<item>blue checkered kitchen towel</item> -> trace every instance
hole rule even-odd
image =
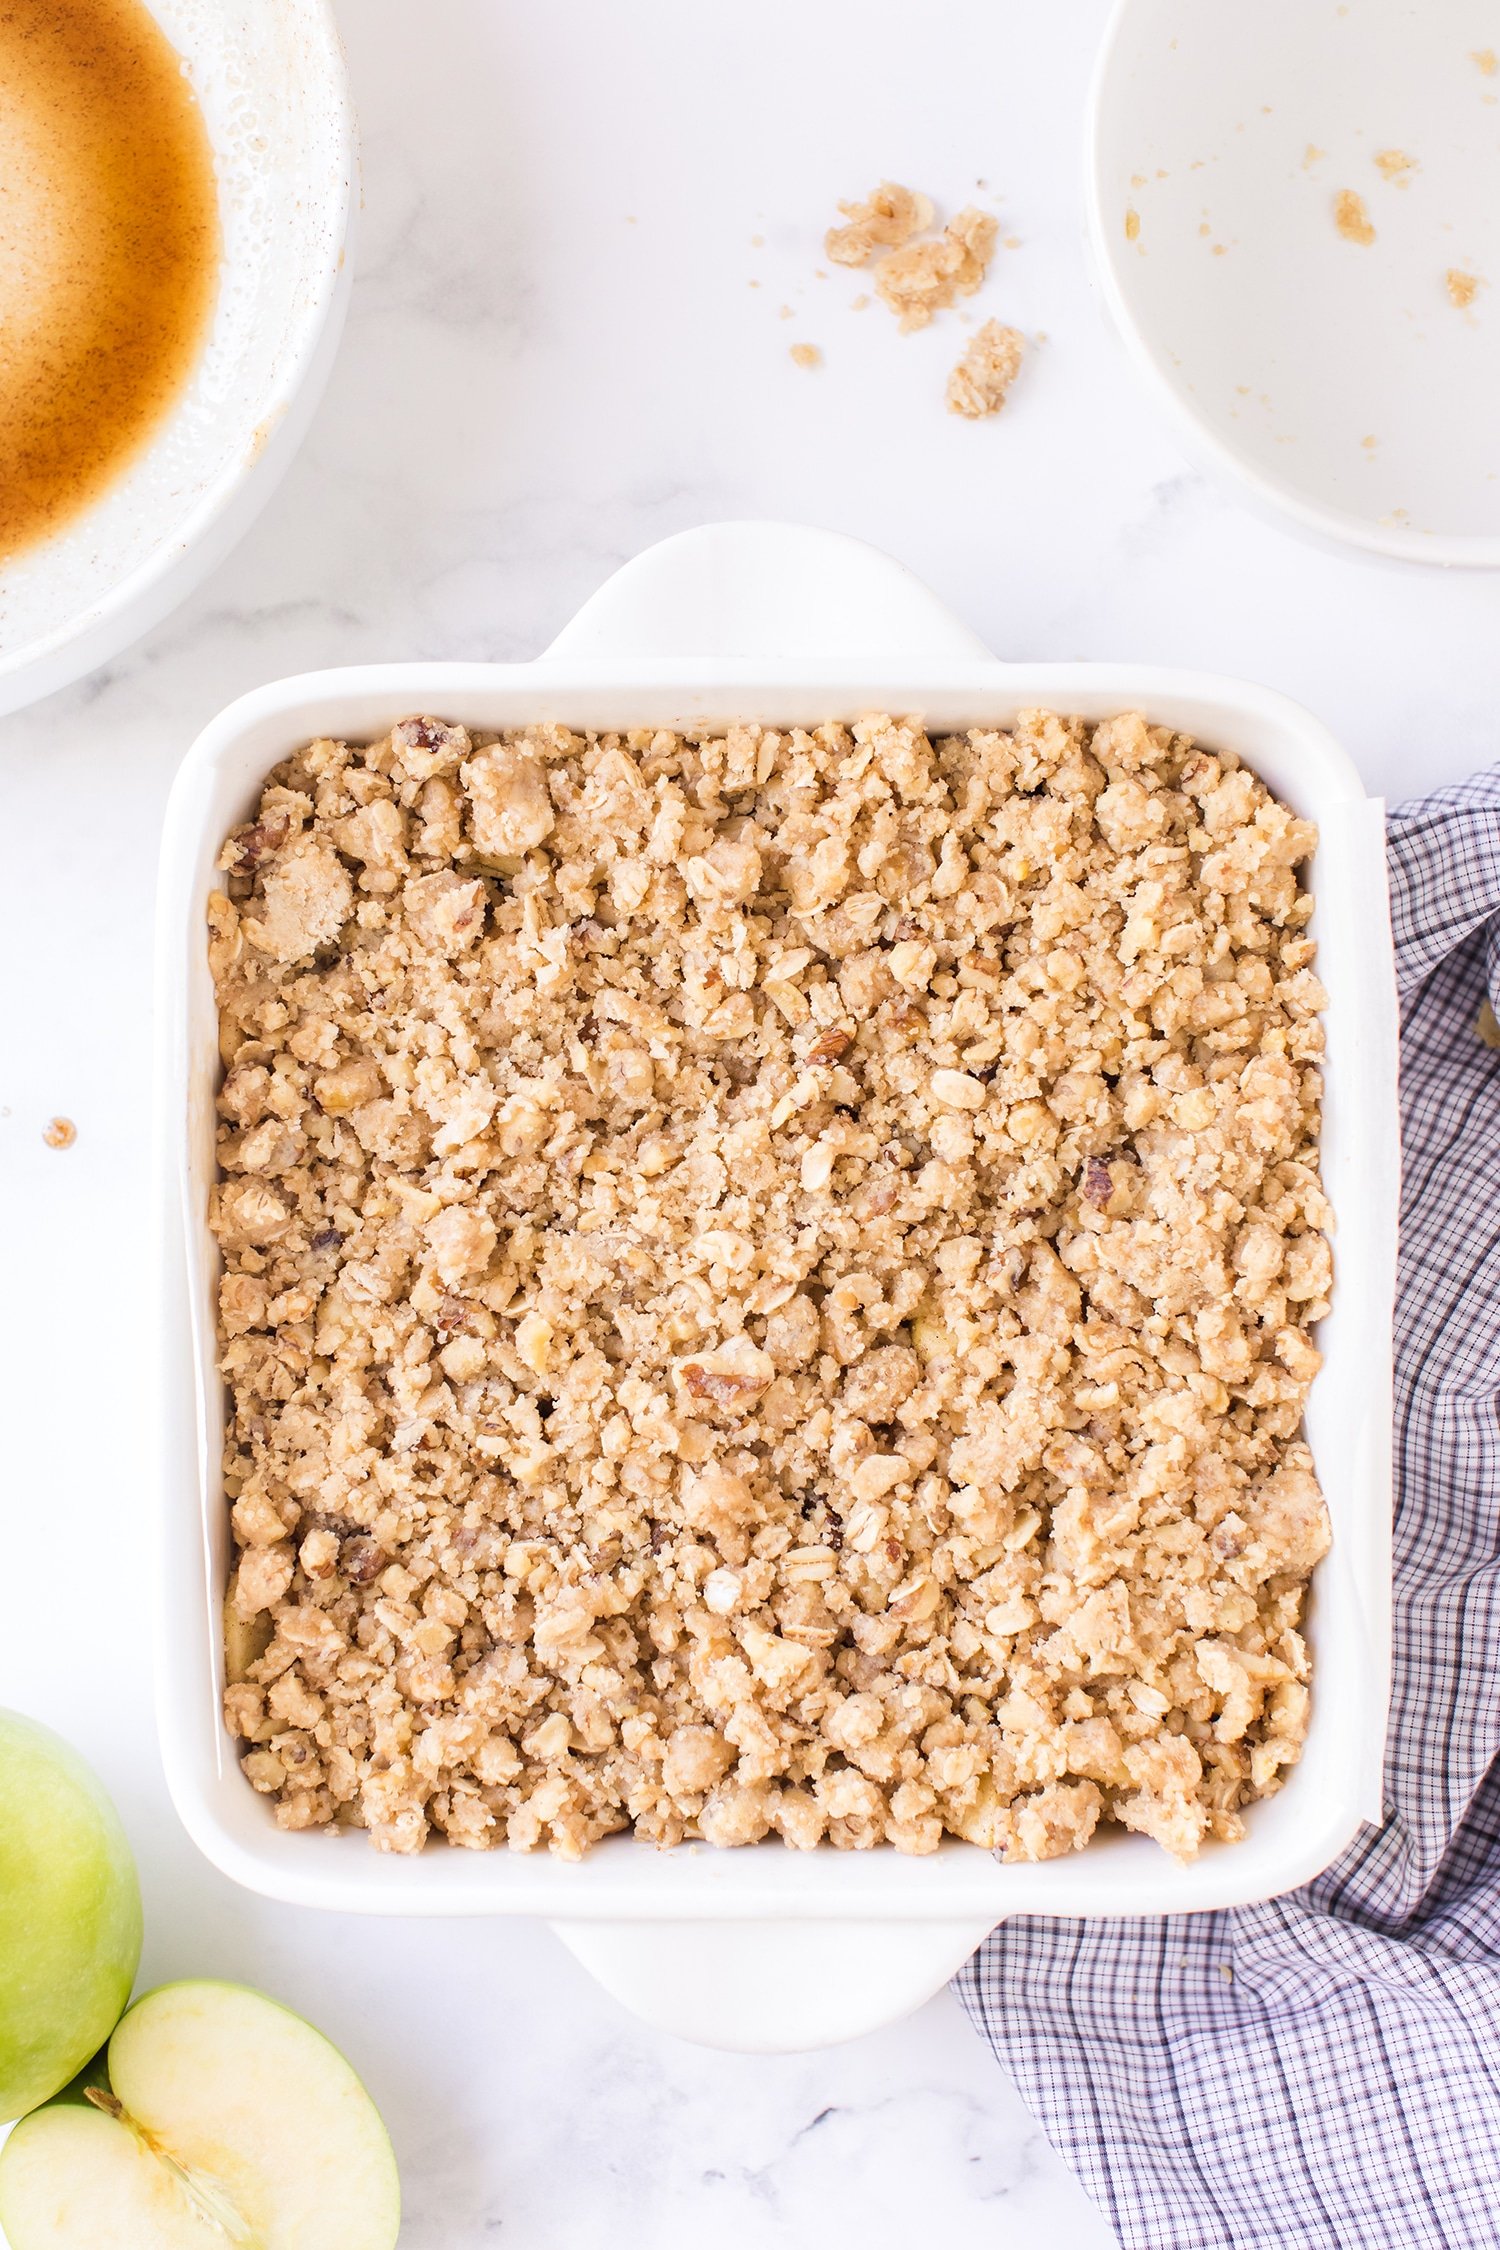
[[[1485,996],[1500,1012],[1500,767],[1395,812],[1388,843],[1402,1021],[1403,1198],[1396,1340],[1395,1670],[1382,1828],[1367,1827],[1334,1866],[1303,1889],[1265,1903],[1208,1915],[1087,1922],[1020,1917],[997,1929],[957,1980],[963,2006],[1129,2250],[1496,2250],[1500,2235],[1500,1057],[1475,1032]]]

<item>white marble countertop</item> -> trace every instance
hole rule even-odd
[[[1104,2],[763,0],[754,8],[689,1],[345,0],[342,11],[365,138],[365,201],[352,315],[333,383],[299,462],[242,548],[179,614],[105,673],[0,726],[6,856],[0,1162],[5,1258],[0,1700],[43,1715],[78,1741],[115,1791],[141,1859],[148,1913],[147,1977],[220,1972],[266,1986],[319,2020],[364,2070],[391,2124],[405,2176],[410,2250],[593,2250],[645,2239],[666,2250],[710,2237],[734,2250],[1043,2233],[1056,2250],[1091,2250],[1111,2239],[946,1997],[882,2035],[822,2055],[767,2060],[705,2054],[650,2035],[619,2013],[540,1926],[348,1920],[278,1907],[233,1888],[195,1854],[168,1807],[154,1747],[149,1690],[148,927],[161,801],[197,728],[230,697],[276,674],[366,657],[533,655],[618,562],[670,531],[731,514],[798,518],[863,536],[907,561],[1003,656],[1153,660],[1252,675],[1308,703],[1345,739],[1372,785],[1398,797],[1495,756],[1500,667],[1496,579],[1406,570],[1316,550],[1254,519],[1192,471],[1139,395],[1088,291],[1079,197],[1082,102]],[[1047,334],[1002,418],[966,426],[941,410],[958,318],[902,339],[881,307],[852,311],[860,276],[816,273],[834,202],[888,175],[918,183],[949,209],[975,194],[1017,237],[973,308]],[[54,1153],[41,1134],[55,1112],[77,1121],[76,1145]],[[825,355],[809,373],[787,351],[805,339]]]

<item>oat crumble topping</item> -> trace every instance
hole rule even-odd
[[[973,419],[999,413],[1022,363],[1025,339],[1019,331],[996,320],[989,320],[976,332],[948,379],[946,395],[950,411]]]
[[[379,1848],[539,1846],[574,1858],[602,1835],[931,1851],[947,1832],[1022,1859],[1065,1853],[1113,1819],[1188,1857],[1281,1780],[1307,1725],[1304,1587],[1329,1534],[1301,1423],[1331,1271],[1317,1167],[1322,1003],[1297,871],[1315,837],[1243,767],[1131,714],[1093,726],[1031,711],[1010,727],[930,739],[917,722],[584,735],[545,725],[495,739],[415,718],[368,747],[318,740],[282,764],[224,850],[209,934],[225,1068],[214,1196],[235,1562],[227,1609],[227,1723],[283,1827],[364,1826]]]

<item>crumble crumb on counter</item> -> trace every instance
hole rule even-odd
[[[1479,277],[1462,269],[1450,268],[1445,275],[1445,286],[1451,303],[1458,309],[1466,309],[1472,304],[1482,284]]]
[[[830,229],[825,238],[825,253],[832,262],[854,267],[863,267],[878,248],[899,249],[933,223],[934,209],[929,197],[887,180],[881,183],[864,203],[840,201],[839,208],[848,224]]]
[[[863,267],[879,247],[888,253],[878,260],[873,276],[876,293],[897,316],[903,334],[928,326],[935,313],[952,306],[960,294],[973,294],[982,284],[998,235],[998,221],[972,205],[962,210],[940,233],[915,241],[934,224],[934,207],[928,198],[888,180],[864,203],[840,203],[849,224],[829,231],[825,244],[831,260]],[[971,419],[997,412],[1019,363],[1022,338],[993,319],[984,326],[948,380],[949,408]],[[1134,212],[1127,214],[1127,234],[1135,235],[1139,223]],[[870,301],[862,295],[854,304],[858,310]]]
[[[926,326],[936,311],[952,306],[958,294],[973,294],[980,286],[995,244],[999,224],[994,217],[970,205],[958,213],[939,235],[927,241],[911,243],[881,259],[874,270],[875,292],[897,316],[903,333]]]
[[[1031,710],[1009,726],[929,738],[918,721],[584,734],[542,724],[497,738],[421,717],[366,746],[320,739],[288,758],[224,848],[209,932],[224,1064],[215,1190],[234,1568],[226,1611],[228,1725],[283,1828],[364,1827],[379,1848],[545,1846],[571,1859],[604,1835],[931,1852],[946,1833],[1024,1860],[1071,1851],[1113,1820],[1188,1858],[1206,1837],[1229,1838],[1300,1753],[1309,1708],[1302,1603],[1329,1529],[1301,1424],[1331,1272],[1317,1168],[1322,1006],[1299,871],[1315,835],[1238,763],[1132,714],[1092,724]]]
[[[976,332],[948,380],[946,397],[950,411],[973,419],[999,413],[1022,363],[1025,339],[1019,331],[996,320],[989,320]]]
[[[813,369],[821,364],[822,354],[818,347],[808,342],[799,342],[789,346],[789,355],[798,366],[804,369]]]

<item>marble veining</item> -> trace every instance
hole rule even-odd
[[[1310,704],[1348,744],[1372,786],[1400,796],[1494,756],[1500,673],[1494,578],[1420,571],[1321,550],[1255,518],[1182,459],[1109,336],[1086,275],[1079,194],[1083,100],[1105,0],[934,0],[919,12],[887,0],[764,0],[752,11],[677,0],[342,2],[365,142],[365,191],[352,311],[338,368],[302,455],[251,536],[188,605],[100,675],[0,725],[6,881],[0,892],[5,1038],[0,1070],[0,1222],[6,1247],[0,1402],[14,1466],[0,1501],[0,1701],[36,1711],[78,1739],[115,1789],[142,1861],[150,1928],[146,1976],[220,1972],[265,1986],[318,2019],[363,2068],[392,2125],[406,2181],[409,2250],[614,2250],[619,2241],[795,2250],[1040,2236],[1057,2250],[1101,2250],[1110,2237],[947,1996],[902,2026],[834,2052],[769,2060],[699,2053],[635,2026],[537,1925],[360,1921],[284,1908],[237,1891],[201,1861],[168,1808],[154,1749],[150,1696],[149,922],[161,804],[175,764],[199,727],[228,699],[276,674],[365,658],[532,656],[618,562],[668,532],[733,513],[809,520],[873,540],[912,566],[1003,656],[1148,660],[1253,676]],[[864,276],[817,270],[833,204],[890,173],[948,207],[987,199],[1016,237],[967,313],[1046,332],[998,422],[968,426],[943,413],[942,382],[967,333],[958,314],[902,339],[880,306],[853,310]],[[71,1150],[46,1149],[41,1128],[60,1111],[79,1126]],[[787,356],[798,339],[824,352],[812,373]]]

